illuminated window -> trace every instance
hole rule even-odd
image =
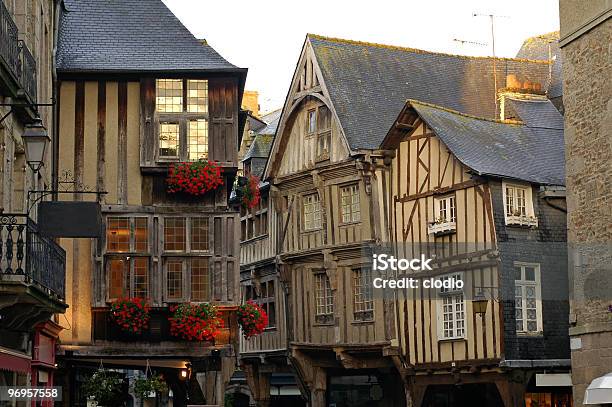
[[[359,188],[356,184],[341,188],[341,207],[342,223],[360,222],[360,209]]]
[[[107,217],[107,233],[106,237],[107,241],[107,251],[114,252],[130,252],[130,218],[126,217]]]
[[[133,257],[129,256],[115,257],[113,256],[107,260],[108,276],[108,299],[115,299],[125,297],[130,297],[149,298],[149,257]]]
[[[156,82],[156,108],[158,112],[183,112],[183,81],[180,79],[158,79]]]
[[[186,251],[186,219],[177,217],[168,217],[164,219],[164,250],[169,251]]]
[[[189,160],[196,161],[194,160],[205,159],[208,157],[208,122],[204,119],[197,120],[193,120],[189,121],[188,138],[188,154]]]
[[[187,80],[187,112],[201,112],[208,113],[208,80]]]
[[[306,231],[315,230],[321,228],[322,224],[321,215],[321,206],[320,199],[318,193],[306,195],[303,198],[304,229]]]
[[[209,291],[210,287],[209,282],[208,258],[193,258],[191,261],[191,301],[209,301]]]
[[[179,149],[180,127],[179,123],[164,122],[160,122],[159,127],[159,157],[174,158],[179,156]]]
[[[136,252],[144,252],[148,251],[148,218],[142,217],[134,218],[134,226],[135,224],[134,233],[134,243]]]

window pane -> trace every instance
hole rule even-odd
[[[159,112],[183,112],[183,81],[180,79],[158,79],[156,82],[156,110]]]
[[[323,273],[315,275],[315,283],[316,305],[316,315],[326,315],[333,314],[333,293],[331,289],[330,281],[326,274]]]
[[[209,284],[208,263],[208,259],[204,258],[193,258],[191,261],[191,301],[209,301]]]
[[[330,110],[326,107],[328,106],[320,106],[318,110],[318,121],[317,125],[319,130],[325,130],[330,128],[331,124],[331,117]]]
[[[206,159],[208,156],[208,123],[206,119],[190,120],[189,122],[188,135],[188,148],[189,160],[193,160]]]
[[[276,325],[276,315],[275,302],[270,302],[267,304],[268,310],[267,309],[268,317],[268,327],[275,327]]]
[[[316,110],[309,110],[307,114],[307,118],[308,122],[307,125],[308,133],[312,133],[316,132],[317,128],[316,127],[317,123],[316,122]]]
[[[183,281],[183,265],[182,261],[178,260],[169,260],[167,263],[167,296],[169,300],[173,300],[182,299],[183,295],[182,285]]]
[[[112,252],[130,252],[130,222],[128,217],[107,217],[107,251]]]
[[[354,305],[354,311],[357,312],[369,311],[373,310],[372,290],[371,281],[371,273],[369,269],[358,269],[353,271],[353,283]]]
[[[109,262],[109,298],[113,299],[128,296],[129,278],[129,262],[123,259],[111,259]]]
[[[273,280],[272,280],[267,283],[267,293],[266,297],[274,299],[275,293],[275,284]]]
[[[525,280],[530,281],[535,281],[535,271],[534,267],[525,267]]]
[[[135,244],[135,252],[148,252],[148,218],[142,217],[138,217],[134,219],[135,227],[135,234],[134,238]]]
[[[160,157],[178,157],[179,149],[179,123],[160,122],[159,135],[159,153]]]
[[[321,227],[321,209],[320,202],[318,194],[312,194],[304,197],[304,230],[312,230],[317,229]]]
[[[360,220],[360,210],[359,193],[359,189],[357,185],[350,185],[352,186],[343,187],[341,190],[341,202],[342,222],[345,223],[352,222],[356,222]]]
[[[134,290],[133,297],[148,298],[148,287],[149,283],[148,276],[148,259],[142,257],[138,258],[134,258]]]
[[[164,218],[164,250],[171,251],[186,251],[186,223],[185,218]]]
[[[208,222],[208,218],[191,218],[191,250],[205,251],[209,249]]]
[[[208,113],[208,84],[207,80],[187,80],[187,108],[188,112],[195,112]]]

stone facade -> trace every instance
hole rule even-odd
[[[570,316],[570,330],[572,354],[572,376],[575,406],[582,406],[585,390],[593,379],[612,371],[612,312],[608,309],[612,301],[612,251],[609,246],[612,239],[611,215],[612,193],[612,105],[611,99],[612,87],[610,80],[612,27],[611,10],[594,10],[600,15],[595,24],[587,22],[594,21],[584,9],[582,27],[576,20],[576,13],[570,12],[575,4],[570,1],[560,1],[563,60],[567,187],[570,288],[572,297]],[[582,3],[580,9],[584,8],[587,3]]]

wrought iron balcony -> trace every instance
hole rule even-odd
[[[36,61],[28,48],[24,42],[20,40],[19,44],[20,52],[20,82],[22,87],[32,103],[37,103],[37,72]]]
[[[65,273],[66,255],[64,250],[51,239],[40,234],[35,222],[23,214],[0,214],[0,285],[3,281],[20,282],[33,286],[54,299],[62,301],[65,297]]]
[[[0,57],[7,66],[15,78],[19,78],[19,54],[18,29],[9,12],[4,3],[5,2],[0,1]]]
[[[0,60],[3,69],[0,72],[1,87],[7,89],[12,96],[17,97],[27,97],[29,103],[37,103],[37,63],[28,47],[23,41],[18,39],[19,35],[18,29],[3,1],[0,0]]]

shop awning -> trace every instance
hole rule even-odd
[[[584,399],[583,404],[587,405],[612,403],[612,372],[611,372],[603,376],[597,378],[592,381],[586,390]]]
[[[31,369],[31,359],[26,355],[22,355],[16,352],[13,352],[4,348],[0,348],[0,370],[5,370],[24,373],[29,373]]]

